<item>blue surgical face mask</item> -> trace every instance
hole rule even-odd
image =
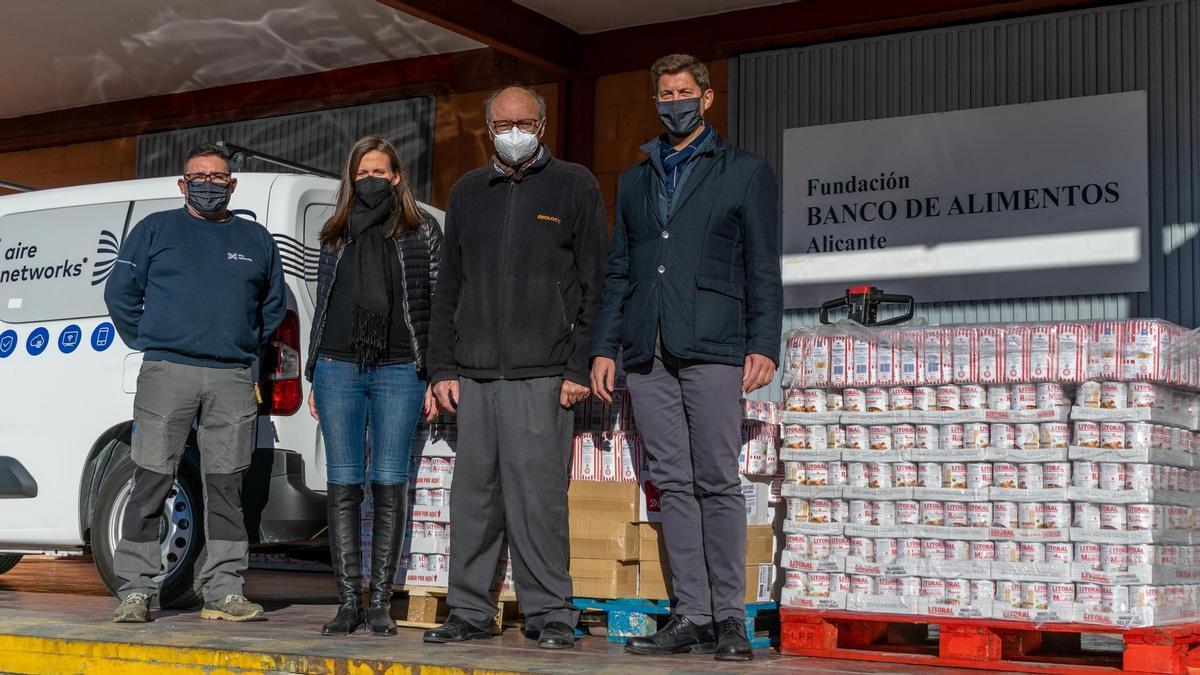
[[[192,208],[203,216],[210,217],[222,214],[226,209],[230,199],[231,185],[218,185],[208,182],[195,181],[187,183],[187,202]]]
[[[661,101],[656,104],[660,119],[670,135],[679,138],[684,138],[693,132],[703,121],[703,116],[701,110],[701,97],[678,99],[667,101]]]

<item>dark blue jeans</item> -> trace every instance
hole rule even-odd
[[[360,373],[357,364],[323,357],[318,358],[313,378],[313,388],[326,455],[327,482],[341,485],[365,484],[366,475],[366,440],[369,431],[371,448],[370,477],[372,483],[394,485],[408,482],[412,440],[422,412],[426,382],[419,377],[413,363],[374,367]]]

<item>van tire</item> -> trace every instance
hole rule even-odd
[[[22,554],[0,554],[0,574],[4,574],[12,569],[20,562],[23,557]]]
[[[188,447],[177,471],[175,489],[183,491],[192,517],[187,521],[190,543],[169,575],[161,580],[157,600],[161,608],[196,608],[204,603],[200,583],[200,573],[205,560],[203,495],[198,456],[195,447]],[[123,583],[115,571],[113,535],[117,521],[123,514],[123,505],[132,482],[135,467],[128,444],[119,442],[97,491],[94,518],[91,525],[93,536],[93,559],[102,580],[114,596]]]

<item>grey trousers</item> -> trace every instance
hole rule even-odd
[[[490,593],[503,543],[507,534],[517,596],[529,628],[536,631],[550,621],[576,625],[580,613],[571,605],[572,581],[569,575],[569,546],[567,492],[572,451],[573,413],[559,406],[561,376],[520,380],[477,381],[461,377],[457,419],[458,441],[450,498],[452,521],[447,603],[453,615],[479,627],[489,626],[498,611]]]
[[[204,598],[211,602],[243,591],[241,572],[248,567],[248,541],[241,504],[241,484],[253,451],[257,407],[250,368],[221,369],[185,365],[162,361],[149,361],[142,364],[134,404],[134,428],[131,454],[135,467],[132,491],[122,522],[122,535],[114,559],[116,574],[125,582],[117,593],[122,600],[134,591],[153,596],[159,589],[154,579],[161,571],[160,523],[164,504],[173,483],[193,421],[198,421],[197,440],[199,446],[204,493],[204,515],[206,556],[200,575]]]
[[[740,388],[744,370],[737,366],[681,362],[667,354],[665,361],[657,355],[652,362],[626,371],[639,432],[646,454],[648,477],[660,491],[663,537],[670,567],[675,614],[697,621],[744,618],[746,516],[737,463],[740,446]]]

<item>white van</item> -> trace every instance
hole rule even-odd
[[[175,178],[161,178],[46,190],[0,197],[0,574],[16,565],[23,554],[91,552],[103,581],[114,591],[119,585],[112,560],[132,482],[130,451],[133,399],[142,355],[123,344],[107,315],[102,289],[126,234],[147,214],[184,206]],[[320,431],[304,405],[308,385],[302,376],[314,303],[319,231],[332,212],[337,180],[309,175],[241,172],[229,208],[266,226],[279,246],[288,290],[288,314],[261,358],[258,377],[264,396],[258,424],[256,451],[244,483],[243,500],[252,550],[274,547],[320,559],[325,554],[325,461]],[[203,509],[194,433],[164,511],[162,606],[191,606],[200,601],[197,584],[203,549]],[[443,212],[421,205],[441,223]]]

